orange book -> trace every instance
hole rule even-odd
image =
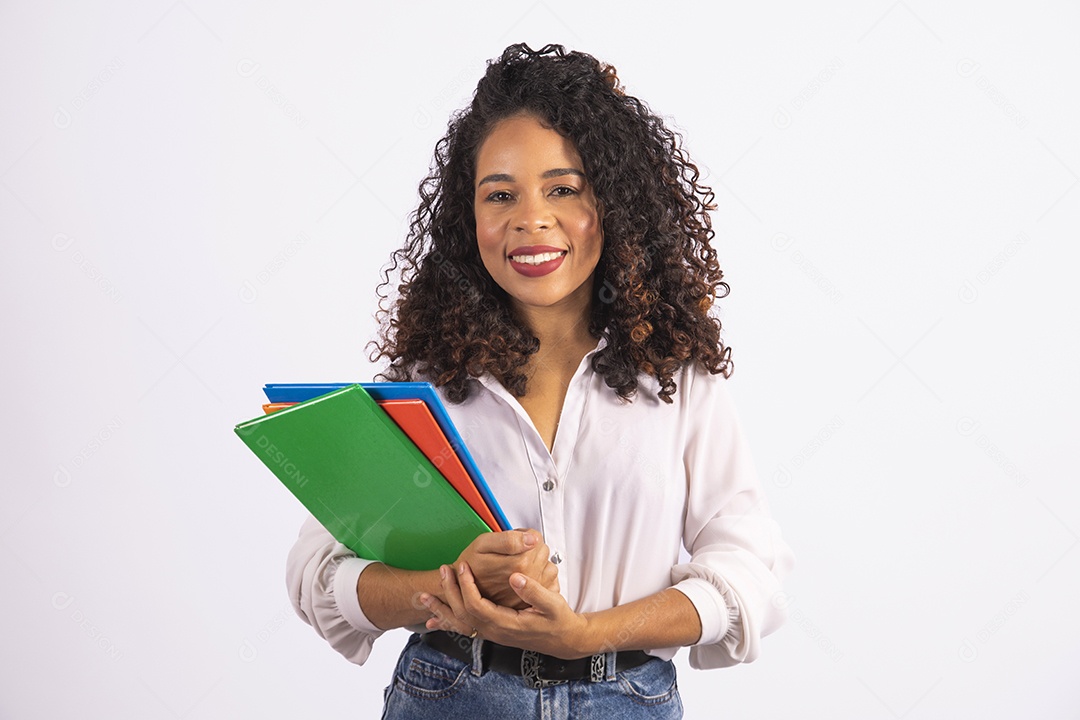
[[[378,403],[391,417],[489,527],[496,532],[501,529],[461,462],[423,400],[417,399],[383,400]]]
[[[494,531],[499,531],[499,525],[470,477],[423,400],[418,399],[381,400],[377,404],[384,410],[489,527]],[[262,404],[264,413],[269,414],[296,404],[292,402]]]

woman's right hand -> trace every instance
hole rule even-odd
[[[549,561],[550,551],[538,530],[530,529],[483,533],[472,541],[460,555],[456,565],[464,561],[469,564],[481,595],[497,604],[516,609],[523,609],[528,606],[509,585],[509,575],[519,572],[535,579],[552,592],[559,592],[557,566]]]

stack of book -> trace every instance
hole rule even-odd
[[[263,415],[235,426],[235,433],[337,540],[361,557],[404,569],[425,570],[455,561],[465,547],[482,532],[511,529],[431,383],[332,383],[328,384],[268,384],[263,388],[267,398]]]

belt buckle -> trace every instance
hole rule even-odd
[[[541,674],[543,670],[540,653],[529,650],[523,650],[521,660],[521,674],[528,686],[534,689],[538,689],[563,684],[568,680],[553,680],[542,677]]]
[[[590,657],[590,678],[591,682],[603,682],[606,680],[607,662],[606,664],[607,656],[604,654],[597,654]]]

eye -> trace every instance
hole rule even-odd
[[[577,194],[577,189],[573,187],[569,186],[558,186],[553,189],[552,193],[559,197],[566,197]]]
[[[513,198],[507,191],[495,191],[486,197],[488,202],[499,203],[507,202]]]

